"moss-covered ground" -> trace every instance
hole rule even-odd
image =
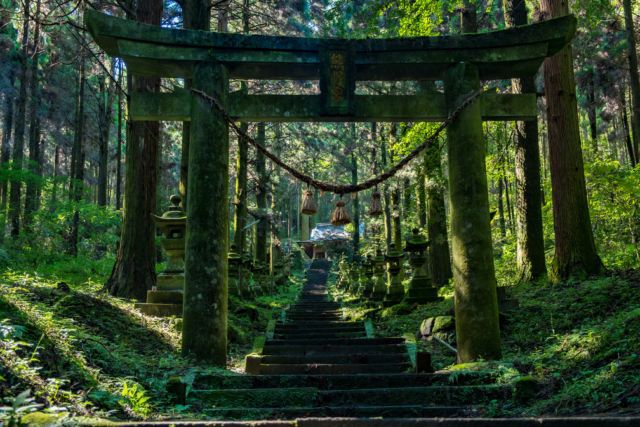
[[[418,345],[433,354],[433,364],[436,369],[463,369],[495,370],[498,381],[515,382],[523,389],[522,401],[501,409],[500,415],[514,416],[519,415],[590,414],[610,413],[617,414],[640,414],[640,271],[627,271],[581,280],[558,282],[521,283],[505,287],[506,300],[501,309],[501,330],[503,342],[503,361],[461,366],[455,364],[455,354],[434,340],[421,340]],[[453,313],[453,291],[451,287],[441,289],[442,302],[410,306],[403,304],[384,309],[361,303],[360,299],[334,290],[336,296],[343,299],[349,316],[353,318],[372,318],[379,336],[396,336],[408,333],[419,335],[420,326],[425,319],[440,316],[444,324],[436,336],[455,346],[454,324],[447,321]]]
[[[35,270],[7,268],[0,273],[0,396],[7,405],[27,409],[30,401],[26,396],[16,398],[26,390],[30,390],[34,403],[44,405],[49,413],[68,412],[78,415],[116,419],[198,417],[189,412],[190,407],[175,403],[167,389],[171,380],[177,376],[188,382],[198,374],[212,372],[234,376],[242,369],[244,356],[251,351],[253,338],[264,333],[269,319],[294,300],[302,282],[301,272],[297,273],[273,295],[260,297],[246,301],[231,297],[229,323],[230,355],[227,369],[200,366],[180,355],[179,319],[145,316],[133,308],[134,301],[111,297],[102,290],[102,285],[109,273],[113,260],[108,258],[100,261],[74,260],[41,265]],[[13,411],[5,409],[5,417]]]

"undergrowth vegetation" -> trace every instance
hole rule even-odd
[[[9,248],[0,255],[8,262],[0,274],[0,397],[4,406],[0,413],[0,419],[30,421],[46,424],[65,417],[69,413],[82,416],[140,419],[164,417],[175,418],[189,413],[189,407],[176,403],[168,389],[174,376],[186,381],[198,374],[212,372],[233,376],[239,370],[255,336],[264,333],[269,318],[296,298],[302,279],[298,272],[273,295],[257,297],[250,302],[231,297],[229,319],[230,358],[227,370],[198,365],[180,355],[180,319],[145,316],[133,308],[134,301],[111,297],[102,288],[115,260],[110,256],[92,257],[100,247],[110,246],[112,237],[107,232],[104,240],[85,244],[78,258],[55,254],[56,242],[22,251]]]
[[[440,343],[423,339],[421,346],[432,353],[434,368],[439,369],[479,369],[496,371],[498,379],[511,382],[530,379],[535,385],[530,399],[501,409],[496,415],[596,414],[601,413],[640,414],[640,272],[632,271],[582,280],[570,280],[558,283],[547,282],[514,284],[506,288],[500,311],[503,346],[503,359],[499,362],[455,365],[455,356]],[[373,318],[380,336],[398,336],[407,333],[418,334],[423,320],[434,317],[443,320],[437,336],[455,346],[452,288],[443,288],[440,293],[444,301],[416,306],[400,305],[385,309],[374,308],[358,302],[356,298],[340,295],[348,307],[347,312],[350,317],[358,319]]]

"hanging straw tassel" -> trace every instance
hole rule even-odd
[[[301,206],[301,213],[305,215],[312,215],[316,214],[317,210],[317,206],[313,197],[312,190],[305,190]]]
[[[383,213],[381,201],[381,196],[380,192],[376,189],[373,193],[369,212],[369,215],[375,217],[379,216]]]
[[[345,225],[351,222],[350,216],[345,207],[345,203],[340,199],[336,205],[336,209],[332,212],[331,223],[335,226]]]

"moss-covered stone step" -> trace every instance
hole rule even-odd
[[[204,407],[211,406],[220,408],[225,407],[237,408],[241,407],[248,408],[258,407],[271,408],[277,408],[285,406],[312,406],[314,402],[318,399],[318,389],[314,388],[289,388],[285,389],[235,389],[213,390],[194,390],[189,393],[188,397],[189,401],[197,402]]]
[[[275,333],[285,333],[283,332],[291,333],[304,334],[309,332],[312,333],[320,333],[343,332],[355,332],[365,330],[363,323],[354,323],[350,325],[319,326],[307,327],[301,327],[297,325],[289,324],[276,324]]]
[[[332,301],[322,301],[310,303],[304,302],[304,300],[300,300],[293,305],[289,308],[325,308],[336,309],[341,308],[340,303]]]
[[[489,384],[495,381],[495,372],[470,371],[468,372],[457,372],[454,376],[447,372],[441,372],[429,374],[401,373],[374,374],[316,375],[236,375],[232,376],[215,374],[197,376],[192,385],[192,389],[268,388],[311,387],[323,390],[336,389],[370,388],[373,383],[380,388],[409,387],[422,387],[434,385],[470,385]]]
[[[241,407],[250,408],[254,407],[271,408],[276,408],[296,406],[336,407],[345,406],[352,407],[363,406],[372,407],[376,406],[405,405],[447,405],[459,406],[484,403],[493,400],[510,400],[512,392],[510,387],[494,385],[484,385],[480,386],[439,386],[417,387],[355,389],[341,390],[321,390],[309,387],[299,388],[228,389],[216,390],[192,390],[188,397],[190,402],[197,402],[204,407]]]
[[[149,303],[136,303],[134,307],[139,310],[143,313],[147,315],[161,317],[178,316],[182,316],[182,304],[171,304]]]
[[[412,369],[412,364],[408,363],[390,363],[368,364],[322,364],[318,363],[302,364],[260,364],[258,370],[253,372],[255,374],[345,374],[406,372]]]
[[[285,321],[284,323],[281,322],[276,324],[276,326],[285,326],[293,328],[302,328],[321,327],[325,327],[348,326],[352,326],[355,322],[351,321],[341,320],[336,320],[334,321],[316,321],[294,322],[289,322]]]
[[[202,411],[209,417],[228,420],[251,419],[284,419],[332,417],[373,417],[396,418],[439,417],[450,417],[466,415],[470,411],[466,408],[443,406],[404,405],[400,406],[368,406],[346,407],[296,407],[274,408],[206,408]],[[351,425],[349,420],[329,420],[333,423],[324,425],[334,427],[342,427]],[[301,419],[296,421],[296,426],[313,426],[312,420]],[[386,424],[378,424],[382,426],[393,426],[394,420],[385,419]],[[425,425],[416,420],[410,425],[413,427]]]
[[[342,354],[361,353],[404,353],[407,351],[404,344],[388,345],[353,345],[347,346],[343,345],[319,344],[304,344],[300,345],[286,344],[270,345],[268,340],[263,349],[263,354],[301,354],[324,353],[338,353]]]
[[[294,314],[286,313],[286,320],[289,321],[322,320],[342,320],[342,314]]]
[[[183,292],[175,290],[149,290],[147,292],[146,303],[171,304],[176,304],[181,305],[183,301]]]
[[[406,404],[413,405],[425,404],[436,405],[465,405],[478,404],[494,400],[509,400],[512,396],[512,387],[493,385],[480,385],[478,386],[430,386],[424,387],[378,388],[342,390],[327,390],[318,392],[317,404],[321,406],[349,406],[357,404],[364,404],[372,406],[379,405]]]
[[[337,314],[341,314],[343,310],[339,307],[320,307],[317,305],[310,306],[294,306],[287,310],[287,313],[303,313],[301,314],[310,313],[316,313]]]
[[[319,311],[315,312],[311,311],[287,311],[286,316],[289,319],[295,318],[299,318],[303,319],[311,317],[312,318],[317,317],[324,318],[342,318],[342,311],[331,311],[327,312],[323,311]]]
[[[290,324],[288,327],[281,327],[281,325],[276,325],[274,332],[277,333],[284,333],[292,335],[292,339],[301,339],[306,335],[310,333],[315,333],[319,334],[328,333],[336,333],[355,332],[366,331],[366,330],[363,324],[357,324],[352,326],[340,325],[329,327],[325,327],[317,326],[300,328]]]
[[[322,344],[327,345],[359,346],[364,345],[375,345],[379,346],[384,345],[391,345],[404,344],[404,338],[398,337],[392,337],[390,338],[349,338],[327,339],[322,341]],[[268,340],[266,343],[269,347],[281,345],[314,345],[319,343],[315,340],[299,339],[275,340]]]
[[[366,337],[366,331],[362,330],[360,331],[334,332],[321,333],[311,332],[307,333],[277,332],[273,335],[275,339],[281,339],[285,340],[290,338],[299,339],[303,338],[310,339],[323,339],[346,338],[359,338]]]
[[[315,363],[324,364],[364,364],[397,363],[404,363],[408,361],[408,356],[402,353],[392,354],[376,354],[378,353],[370,354],[328,354],[324,353],[316,355],[270,355],[261,357],[261,363],[266,364],[311,364]]]

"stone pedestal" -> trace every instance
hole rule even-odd
[[[359,288],[359,281],[360,277],[359,270],[359,263],[354,260],[350,265],[349,272],[349,283],[348,292],[351,294],[356,294]]]
[[[404,256],[403,252],[395,250],[389,250],[385,256],[385,258],[387,265],[387,271],[388,285],[387,292],[382,303],[386,308],[400,303],[404,297],[404,288],[402,283],[404,274],[402,265]]]
[[[348,269],[349,267],[347,262],[343,257],[339,263],[339,270],[337,282],[336,287],[341,290],[345,290],[348,288],[349,280],[349,273]]]
[[[370,295],[370,300],[379,302],[382,301],[386,295],[387,290],[387,286],[385,266],[385,258],[380,249],[378,249],[375,256],[373,260],[373,270],[372,281],[373,285],[371,294]]]
[[[260,262],[255,262],[252,269],[254,286],[254,291],[256,295],[265,295],[269,293],[271,288],[271,278],[268,267],[264,263]]]
[[[367,255],[367,256],[362,266],[360,274],[360,286],[358,294],[365,299],[369,299],[373,291],[373,261],[371,255]]]
[[[437,294],[438,290],[433,284],[429,270],[427,249],[429,244],[426,238],[420,235],[418,229],[414,229],[412,236],[406,241],[406,250],[410,253],[409,262],[412,268],[412,275],[405,298],[405,302],[410,303],[424,303],[438,300]]]
[[[241,259],[242,259],[241,268],[243,280],[241,284],[241,292],[245,295],[254,297],[256,294],[255,283],[253,275],[253,264],[251,254],[248,252],[243,252]]]
[[[232,245],[229,252],[228,257],[228,291],[230,295],[240,296],[244,296],[241,290],[242,286],[243,278],[241,274],[241,270],[242,258],[240,254],[236,252],[236,248],[235,245]]]

